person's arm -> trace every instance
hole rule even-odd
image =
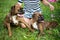
[[[41,0],[43,4],[49,6],[51,10],[54,10],[54,6],[50,4],[47,0]]]

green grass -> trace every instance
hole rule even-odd
[[[44,36],[40,36],[38,39],[36,35],[38,34],[38,31],[34,30],[36,31],[34,32],[33,33],[28,30],[27,28],[25,29],[23,29],[19,27],[12,27],[12,35],[13,33],[12,37],[10,37],[8,36],[8,32],[7,28],[4,27],[3,22],[5,17],[9,12],[10,9],[12,5],[16,4],[18,0],[0,0],[0,40],[60,40],[60,26],[59,24],[55,29],[51,30],[47,30],[43,31],[45,32],[45,35]],[[41,3],[41,7],[43,12],[42,12],[46,21],[51,21],[52,17],[51,19],[51,14],[54,14],[55,16],[54,20],[55,20],[60,24],[60,18],[59,20],[60,16],[60,3],[50,3],[53,4],[55,6],[55,10],[51,12],[49,9],[50,8],[42,4]],[[50,34],[49,35],[49,33],[50,33]]]

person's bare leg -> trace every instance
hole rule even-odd
[[[34,31],[31,27],[31,19],[25,18],[24,17],[25,22],[29,25],[28,27],[30,31],[34,32]]]
[[[22,28],[26,28],[26,25],[22,23],[20,23]]]
[[[26,18],[24,18],[25,22],[29,24],[30,26],[31,22],[30,19]]]

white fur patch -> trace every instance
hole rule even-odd
[[[16,14],[15,16],[12,16],[12,20],[14,24],[18,24],[18,20],[16,20],[16,16],[17,18]]]
[[[37,24],[37,22],[36,22],[35,23],[34,22],[32,26],[34,27],[32,28],[38,29]]]

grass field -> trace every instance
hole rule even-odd
[[[4,27],[3,22],[6,15],[7,14],[8,14],[10,9],[12,5],[16,4],[18,0],[0,0],[0,40],[60,40],[60,18],[59,20],[60,16],[60,3],[50,3],[53,4],[55,6],[55,10],[51,12],[48,7],[42,4],[41,5],[42,11],[44,12],[42,12],[46,21],[52,21],[52,19],[56,20],[59,24],[55,29],[51,30],[47,30],[43,31],[45,32],[45,35],[44,36],[40,36],[38,39],[36,36],[38,32],[36,29],[34,33],[33,31],[33,33],[28,30],[27,28],[25,29],[23,29],[19,27],[15,27],[13,28],[12,26],[12,35],[13,33],[12,37],[10,37],[8,36],[8,32],[7,28]],[[55,17],[53,18],[51,18],[51,14],[54,14]],[[49,34],[50,33],[52,34]]]

